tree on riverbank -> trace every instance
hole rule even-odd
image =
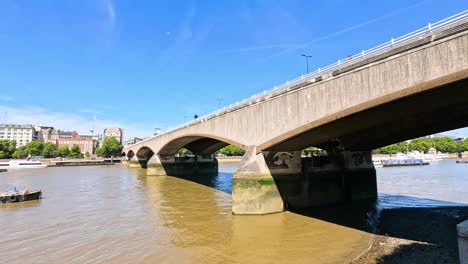
[[[182,156],[189,155],[193,155],[193,153],[189,150],[185,148],[182,148],[178,150],[177,154],[178,154]]]
[[[50,142],[46,142],[44,145],[42,153],[42,156],[46,158],[51,158],[59,156],[58,149],[58,148],[55,143]]]
[[[217,152],[215,153],[220,153],[227,156],[243,156],[245,152],[243,149],[233,145],[229,145],[223,148],[222,148]]]
[[[307,148],[303,150],[303,154],[308,156],[311,155],[325,155],[328,153],[324,150],[319,148],[314,147],[310,147],[308,148]]]
[[[16,151],[12,154],[12,158],[16,158],[16,159],[20,158],[24,158],[28,155],[27,154],[25,150],[25,147],[23,146],[19,148],[15,150]]]
[[[459,144],[460,152],[464,151],[468,151],[468,138],[464,139],[463,141],[459,142]]]
[[[100,148],[96,149],[96,153],[98,156],[107,157],[112,157],[110,156],[118,157],[120,156],[122,151],[123,147],[117,140],[115,137],[109,137],[104,140]]]
[[[449,137],[437,137],[435,138],[419,138],[413,139],[410,143],[402,142],[379,148],[374,150],[373,153],[390,154],[394,154],[400,152],[413,151],[417,151],[427,153],[430,148],[435,148],[438,152],[449,153],[455,153],[459,152],[468,151],[468,139],[458,142],[453,139]]]
[[[11,158],[13,154],[16,150],[16,141],[14,140],[0,140],[0,159],[6,159]]]
[[[63,147],[59,147],[57,151],[58,152],[58,156],[63,157],[68,157],[70,155],[70,151],[68,146],[61,146]]]
[[[81,150],[78,145],[74,144],[70,149],[70,156],[71,156],[76,158],[81,157]]]
[[[44,147],[41,141],[31,141],[25,145],[25,150],[26,154],[33,156],[40,156],[42,155],[43,147]]]

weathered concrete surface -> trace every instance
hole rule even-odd
[[[249,147],[240,164],[240,168],[234,174],[232,192],[234,214],[264,214],[282,211],[285,205],[290,209],[297,209],[309,207],[358,202],[365,200],[370,200],[374,201],[377,197],[377,191],[376,172],[372,163],[370,151],[353,152],[345,151],[336,151],[335,155],[324,156],[309,158],[301,158],[300,152],[270,152],[255,154],[256,150],[255,146]]]
[[[339,159],[327,156],[322,156],[306,158],[302,158],[302,170],[299,174],[287,175],[275,175],[273,176],[283,199],[290,209],[292,208],[297,209],[311,207],[348,203],[365,200],[375,200],[377,197],[377,191],[376,172],[371,161],[370,151],[363,152],[345,152],[341,154]]]
[[[142,168],[142,167],[139,160],[136,156],[133,156],[129,161],[129,167],[132,168]]]
[[[162,164],[161,159],[162,158],[158,155],[153,155],[149,160],[147,166],[147,175],[156,176],[166,176],[168,175]]]
[[[468,264],[468,220],[465,221],[457,225],[458,241],[460,264]]]
[[[283,211],[283,201],[262,153],[258,154],[255,146],[250,146],[244,155],[239,168],[233,175],[232,190],[232,212],[235,214],[265,214],[279,212]]]
[[[177,157],[170,155],[153,155],[147,164],[147,175],[162,176],[168,175],[175,176],[195,176],[212,175],[218,173],[218,163],[216,159],[210,155],[199,155],[187,157]]]

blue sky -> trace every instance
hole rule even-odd
[[[374,46],[462,11],[468,7],[466,1],[406,0],[382,1],[273,1],[178,1],[58,0],[54,1],[0,0],[0,122],[22,122],[49,125],[86,133],[93,125],[92,118],[96,115],[95,129],[117,125],[126,128],[126,136],[149,136],[155,126],[166,130],[188,120],[195,114],[201,115],[217,109],[217,98],[223,98],[222,105],[228,105],[305,73],[305,60],[299,53],[311,54],[310,69],[326,66],[338,59]],[[458,132],[468,137],[468,128]]]

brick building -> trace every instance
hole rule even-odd
[[[60,132],[58,135],[58,139],[56,135],[54,138],[48,140],[48,142],[52,142],[56,144],[58,147],[67,146],[70,148],[74,145],[78,145],[80,149],[83,154],[87,152],[88,152],[93,155],[94,151],[94,143],[92,138],[90,137],[81,137],[77,132],[73,131],[74,132]]]

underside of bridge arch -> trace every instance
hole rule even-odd
[[[122,152],[122,156],[121,163],[125,165],[130,165],[130,163],[132,159],[135,155],[135,153],[131,150],[129,150],[125,152]]]
[[[160,175],[183,176],[195,176],[214,175],[218,173],[218,163],[216,158],[212,154],[218,150],[230,144],[236,145],[242,148],[246,147],[236,142],[213,136],[199,135],[187,135],[173,140],[164,145],[152,159],[148,161],[148,175]],[[193,155],[181,157],[177,155],[178,151],[183,148],[187,149],[193,153]]]
[[[139,149],[134,157],[130,161],[130,165],[134,165],[132,166],[135,167],[147,168],[147,165],[149,161],[154,155],[154,153],[151,148],[144,146]]]
[[[222,138],[210,136],[202,136],[197,135],[193,136],[185,136],[174,140],[165,145],[158,153],[160,155],[175,155],[181,148],[185,148],[191,151],[192,153],[200,155],[209,155],[214,153],[218,150],[228,145],[232,144],[244,149],[246,148],[245,146],[236,142]]]
[[[360,105],[307,124],[261,145],[259,149],[270,151],[283,151],[300,150],[310,146],[315,146],[330,151],[337,147],[351,151],[371,150],[391,144],[418,137],[468,126],[468,77],[459,81],[434,88],[424,92],[418,92],[404,91],[413,94],[409,96],[399,95],[389,95],[400,99],[391,101],[370,108],[365,105]],[[385,98],[373,99],[367,104],[379,104],[374,101],[385,100]]]

